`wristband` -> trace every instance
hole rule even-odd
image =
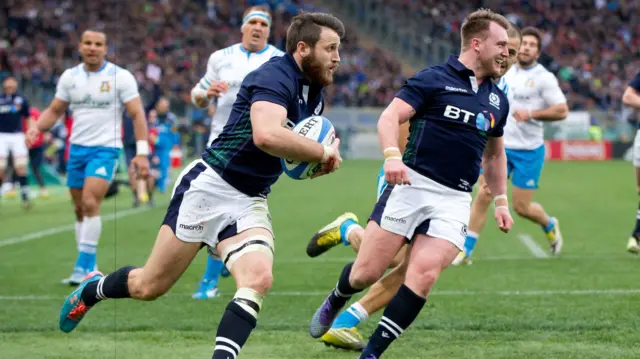
[[[136,143],[136,155],[141,155],[148,156],[150,152],[148,140],[137,140]]]
[[[383,153],[386,157],[388,154],[388,152],[397,152],[400,153],[400,152],[399,148],[395,147],[386,147],[388,148],[384,149]],[[396,153],[392,153],[394,154]]]
[[[385,158],[384,163],[388,162],[390,160],[398,160],[402,161],[402,157],[400,156],[390,156]]]
[[[323,155],[321,161],[321,163],[323,163],[327,162],[329,158],[335,155],[335,151],[332,147],[328,146],[324,146],[324,150]]]
[[[498,195],[493,198],[494,206],[496,206],[496,204],[497,200],[502,199],[503,199],[508,202],[508,198],[506,194],[500,194],[502,195]]]
[[[530,109],[528,109],[528,113],[529,119],[533,119],[532,114],[532,110]]]

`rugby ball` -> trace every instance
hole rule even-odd
[[[322,144],[328,146],[334,143],[335,139],[335,130],[331,122],[326,118],[322,116],[311,116],[300,121],[292,130],[295,133]],[[283,170],[290,178],[298,180],[308,179],[321,169],[321,164],[317,163],[301,162],[282,158],[281,162]]]

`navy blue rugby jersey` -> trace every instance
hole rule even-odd
[[[478,179],[482,157],[487,141],[487,136],[499,137],[503,135],[503,130],[509,111],[509,104],[506,96],[493,81],[487,80],[478,85],[473,71],[465,67],[454,55],[444,64],[424,69],[408,80],[396,96],[411,105],[417,111],[410,121],[410,131],[409,140],[403,158],[405,164],[417,172],[441,184],[460,191],[471,192],[473,186]]]
[[[0,133],[23,133],[22,119],[30,116],[30,110],[27,98],[18,93],[12,95],[4,94],[0,94]]]
[[[202,157],[208,165],[233,187],[248,195],[265,197],[270,191],[270,186],[276,182],[282,172],[280,159],[261,150],[254,144],[250,113],[251,105],[257,101],[266,101],[281,105],[287,109],[287,120],[286,127],[292,128],[301,120],[313,115],[321,115],[324,108],[322,90],[322,86],[310,84],[290,53],[283,56],[272,58],[260,67],[247,75],[243,81],[230,115],[229,119],[222,132],[205,151]]]

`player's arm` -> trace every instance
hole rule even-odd
[[[484,174],[486,181],[491,193],[497,195],[506,194],[507,180],[507,174],[506,170],[507,166],[507,162],[503,137],[488,137],[487,145],[484,152],[482,161]],[[506,206],[508,205],[506,196],[496,200],[496,206],[501,205]]]
[[[407,121],[401,124],[400,124],[398,141],[399,147],[401,153],[404,154],[406,146],[408,142],[410,123],[411,122]]]
[[[382,149],[385,153],[386,158],[392,155],[399,156],[403,153],[407,143],[406,138],[403,140],[403,132],[408,134],[408,120],[415,115],[416,111],[414,107],[401,98],[396,97],[392,101],[382,113],[377,123],[379,141]]]
[[[624,105],[629,106],[635,109],[640,109],[640,73],[638,73],[632,81],[628,85],[623,94],[622,101]]]
[[[509,207],[506,193],[507,173],[506,169],[507,165],[506,155],[504,147],[503,137],[489,137],[487,143],[483,156],[484,176],[490,191],[494,196],[494,207],[495,205],[494,215],[499,229],[505,233],[509,232],[513,224],[513,220],[509,212]]]
[[[640,94],[637,90],[630,86],[627,86],[627,87],[624,92],[622,99],[623,104],[631,107],[635,109],[640,109]]]
[[[63,117],[68,107],[68,102],[56,97],[54,98],[48,107],[42,113],[37,121],[31,123],[35,123],[35,127],[39,132],[43,132],[48,130],[54,125],[56,121]]]
[[[251,106],[250,114],[253,131],[253,138],[254,142],[257,147],[273,156],[305,162],[322,163],[326,162],[329,156],[336,151],[330,146],[326,146],[301,136],[297,135],[290,130],[284,127],[287,120],[287,109],[279,104],[267,101],[256,101]]]
[[[191,100],[194,105],[199,108],[204,109],[208,107],[214,97],[217,97],[228,90],[228,85],[225,81],[220,81],[220,77],[218,72],[219,52],[214,52],[210,57],[208,61],[206,73],[194,87],[191,91]]]
[[[539,110],[525,109],[516,109],[513,116],[519,121],[526,121],[532,119],[551,122],[563,120],[567,117],[569,110],[566,98],[560,87],[557,79],[554,75],[547,73],[542,76],[539,80],[542,84],[540,91],[541,95],[548,107]]]
[[[149,155],[148,146],[148,128],[143,105],[140,97],[137,97],[124,104],[127,112],[132,119],[133,123],[135,137],[136,139],[137,155]],[[146,147],[146,151],[141,147]]]
[[[56,122],[56,121],[64,116],[70,101],[70,95],[69,88],[73,83],[73,79],[68,69],[61,76],[56,87],[56,92],[54,98],[50,104],[41,114],[39,118],[35,123],[33,127],[30,128],[28,135],[29,139],[35,139],[38,133],[49,130]]]

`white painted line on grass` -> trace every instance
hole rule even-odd
[[[47,237],[56,234],[71,231],[75,229],[75,225],[73,224],[56,227],[45,230],[30,233],[23,235],[0,240],[0,247],[2,247]],[[141,207],[139,208],[129,209],[116,212],[102,217],[103,223],[118,219],[125,216],[139,214],[150,210],[152,208],[146,207]]]
[[[640,289],[579,289],[575,290],[534,290],[492,291],[477,291],[441,290],[432,292],[430,296],[544,296],[570,295],[577,296],[602,295],[623,296],[640,294]],[[64,296],[40,295],[0,295],[0,301],[49,301],[53,300],[60,301],[64,300]],[[270,292],[267,296],[302,297],[323,297],[329,295],[329,290],[325,291],[278,291]],[[190,297],[193,293],[170,293],[165,296],[172,297]],[[223,294],[222,297],[227,296]]]
[[[525,234],[519,234],[518,237],[519,239],[536,258],[549,258],[549,254],[538,245],[534,240],[531,235]]]

